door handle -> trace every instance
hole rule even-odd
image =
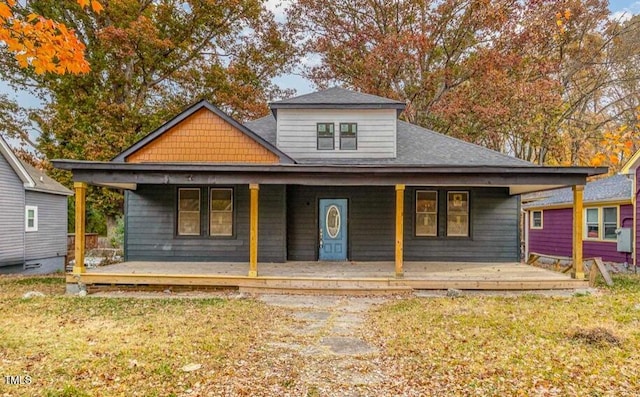
[[[319,248],[323,249],[323,231],[321,227],[319,230]]]

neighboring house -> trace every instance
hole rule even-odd
[[[519,232],[520,194],[548,188],[585,184],[587,176],[605,173],[605,168],[542,167],[398,120],[406,105],[402,102],[337,88],[330,89],[271,103],[271,115],[242,125],[205,100],[197,103],[108,162],[54,160],[54,166],[72,171],[76,182],[77,206],[81,209],[86,184],[125,189],[125,260],[130,261],[214,261],[249,262],[249,276],[258,275],[257,262],[316,261],[396,261],[396,274],[401,275],[403,261],[515,262],[520,260]]]
[[[67,247],[67,197],[73,194],[72,192],[40,171],[18,158],[11,150],[4,139],[0,136],[0,273],[9,272],[46,273],[64,269]]]
[[[633,175],[619,174],[610,177],[587,183],[584,190],[583,229],[583,243],[584,257],[600,257],[606,261],[622,263],[634,263],[633,244],[624,251],[618,251],[618,229],[627,228],[632,235],[637,212],[635,208]],[[573,243],[572,239],[573,207],[572,193],[570,187],[544,192],[545,195],[525,196],[522,201],[533,200],[522,205],[526,212],[525,222],[525,249],[527,253],[532,252],[557,256],[571,256]]]

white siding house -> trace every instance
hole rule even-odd
[[[43,173],[17,158],[4,140],[0,138],[0,273],[12,272],[45,273],[64,269],[67,246],[67,197],[73,193]]]
[[[351,110],[329,109],[280,109],[277,116],[277,147],[295,158],[306,159],[331,158],[396,158],[396,109],[361,109]],[[317,144],[318,124],[333,124],[333,134],[334,142],[333,149],[323,149]],[[346,148],[340,143],[343,136],[340,125],[355,124],[357,129],[355,133],[356,145]]]

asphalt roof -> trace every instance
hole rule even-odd
[[[527,166],[536,167],[534,164],[473,144],[432,131],[404,121],[397,120],[397,158],[372,159],[337,159],[333,158],[319,159],[308,159],[294,158],[299,164],[350,164],[373,165],[378,164],[444,166]],[[270,115],[259,119],[245,123],[247,127],[274,145],[276,144],[276,122],[274,116]]]
[[[71,195],[74,193],[58,182],[48,176],[42,171],[37,169],[28,163],[27,163],[21,159],[18,159],[27,172],[33,180],[35,187],[28,189],[43,192],[47,192],[57,194]]]
[[[304,106],[311,105],[371,105],[382,107],[389,106],[395,108],[403,108],[407,105],[404,102],[364,93],[353,91],[338,87],[333,87],[327,89],[270,103],[270,108],[287,107],[293,107],[296,105]]]
[[[585,202],[594,202],[632,199],[632,180],[625,175],[618,174],[613,176],[590,182],[585,185],[583,200]],[[573,193],[571,188],[562,188],[548,191],[546,197],[539,200],[533,201],[523,206],[525,208],[536,207],[534,208],[560,204],[573,203]]]

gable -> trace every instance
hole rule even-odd
[[[133,163],[154,162],[204,162],[227,163],[279,163],[279,157],[274,153],[258,142],[206,107],[202,107],[154,139],[127,156],[125,161]]]

